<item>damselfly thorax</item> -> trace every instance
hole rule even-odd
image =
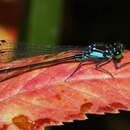
[[[121,59],[123,55],[124,51],[123,44],[118,42],[109,43],[105,44],[106,43],[102,44],[93,42],[94,43],[90,43],[80,51],[80,48],[75,49],[71,48],[71,51],[77,51],[77,53],[72,53],[74,54],[70,56],[68,55],[67,57],[67,52],[70,52],[67,50],[63,52],[62,58],[52,58],[52,60],[50,60],[45,61],[37,63],[29,64],[21,66],[13,67],[5,69],[1,69],[0,72],[0,73],[4,73],[11,72],[16,70],[29,69],[27,70],[31,69],[29,70],[35,69],[42,66],[46,67],[51,65],[55,65],[62,62],[63,63],[69,61],[78,61],[79,63],[79,64],[73,72],[73,73],[69,75],[66,79],[66,80],[73,76],[80,67],[81,66],[83,62],[92,61],[96,62],[96,68],[97,68],[102,71],[109,74],[110,76],[114,78],[114,77],[109,71],[102,68],[101,65],[105,64],[111,61],[112,60],[114,61],[114,65],[116,69],[118,69],[123,65],[119,66],[118,67],[117,61]],[[12,45],[10,45],[10,41],[2,40],[0,42],[0,55],[1,55],[0,57],[4,57],[2,55],[6,54],[7,53],[9,55],[5,61],[10,61],[11,57],[13,61],[13,59],[14,55],[12,53],[16,51]],[[48,51],[49,53],[48,49],[46,49],[44,47],[43,52],[44,50],[45,49],[47,53]],[[3,47],[6,45],[7,45],[5,48]],[[6,58],[1,59],[1,61]],[[15,57],[14,60],[17,60]],[[51,59],[50,56],[48,57]],[[55,56],[55,54],[52,55]],[[35,47],[34,49],[36,49]],[[53,52],[55,52],[54,50]],[[15,52],[14,54],[16,54]],[[56,55],[58,55],[57,53]]]

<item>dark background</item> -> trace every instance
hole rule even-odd
[[[102,41],[105,40],[129,40],[130,24],[130,11],[129,4],[125,2],[114,0],[116,1],[110,0],[104,0],[98,1],[90,0],[92,1],[80,0],[82,1],[76,0],[66,0],[65,2],[63,19],[62,26],[61,40],[66,43],[69,41],[78,43],[83,44],[81,43],[85,44],[90,40]],[[130,46],[128,42],[127,43],[127,47],[130,48]]]
[[[84,121],[75,121],[72,123],[63,123],[66,125],[56,127],[52,127],[53,130],[69,130],[67,129],[74,130],[129,130],[130,128],[130,113],[128,112],[124,112],[122,110],[120,114],[113,115],[115,114],[109,114],[100,116],[98,115],[87,115],[88,119]]]
[[[59,44],[63,44],[68,45],[72,44],[75,45],[87,45],[89,40],[100,41],[101,41],[122,40],[128,49],[130,48],[129,40],[130,24],[130,11],[129,4],[130,3],[116,0],[115,1],[111,0],[102,0],[98,1],[92,0],[62,0],[62,8],[60,11],[61,15],[60,19],[59,32],[57,39]],[[31,13],[31,5],[33,0],[28,0],[25,5],[26,5],[24,17],[24,20],[20,23],[21,27],[20,35],[19,40],[22,41],[28,41],[28,34],[30,27],[29,25],[33,22],[29,22],[29,18]],[[43,17],[43,19],[35,18],[35,20],[39,21],[39,26],[41,22],[41,25],[38,30],[39,31],[35,30],[35,35],[30,36],[33,37],[39,37],[35,36],[38,34],[40,38],[36,40],[29,40],[29,42],[37,42],[41,41],[45,43],[43,39],[47,39],[43,36],[46,35],[46,31],[44,34],[44,28],[42,31],[43,34],[39,34],[40,33],[40,28],[42,28],[42,23],[43,25],[46,21],[44,19],[45,15],[39,17]],[[53,19],[47,19],[53,22],[54,17]],[[57,9],[53,8],[52,12]],[[34,28],[38,29],[38,25]],[[47,43],[49,40],[48,38]],[[41,37],[42,40],[40,40]],[[53,18],[53,13],[52,16]]]

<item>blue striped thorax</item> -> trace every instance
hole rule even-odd
[[[84,58],[85,56],[88,57],[93,57],[99,59],[101,59],[106,58],[111,59],[113,58],[118,59],[122,58],[122,56],[124,52],[123,44],[116,42],[112,44],[100,45],[102,44],[97,44],[95,43],[88,46],[84,54]]]

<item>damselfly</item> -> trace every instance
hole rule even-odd
[[[15,67],[13,67],[5,69],[1,69],[0,72],[0,73],[4,73],[11,72],[17,70],[19,70],[29,68],[32,70],[33,68],[35,69],[36,67],[44,65],[49,66],[50,64],[53,65],[63,62],[70,61],[78,61],[79,63],[78,65],[72,73],[68,76],[66,80],[72,77],[80,67],[81,66],[83,62],[92,61],[96,62],[96,68],[104,72],[109,74],[113,79],[114,77],[109,71],[102,68],[101,66],[111,61],[112,60],[114,61],[114,65],[116,69],[118,69],[127,64],[129,63],[126,63],[119,66],[118,65],[118,61],[122,59],[123,58],[124,48],[122,43],[116,42],[110,43],[98,44],[94,42],[91,42],[85,49],[85,50],[78,53],[79,54],[73,54],[75,55],[65,57],[52,60],[44,62],[37,63]],[[0,50],[1,55],[7,51],[12,51],[7,49],[5,50]],[[5,43],[8,41],[2,40],[0,41],[1,43]]]

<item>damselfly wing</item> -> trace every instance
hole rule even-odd
[[[18,49],[16,48],[11,48],[10,46],[11,42],[9,41],[2,40],[1,43],[3,43],[1,49],[1,54],[5,54],[8,52],[12,52],[16,55],[11,55],[11,59],[8,55],[7,61],[11,61],[12,59],[11,65],[3,66],[1,66],[0,74],[1,73],[8,73],[10,72],[14,74],[16,70],[18,75],[20,71],[21,72],[24,72],[32,70],[37,68],[50,66],[58,64],[64,62],[79,62],[79,64],[75,70],[73,72],[67,79],[73,76],[75,72],[79,69],[83,61],[84,62],[88,61],[92,61],[96,62],[96,68],[107,73],[112,77],[114,76],[109,72],[110,71],[102,68],[99,66],[105,63],[107,63],[112,60],[114,61],[115,68],[118,69],[120,68],[116,62],[123,58],[122,57],[124,52],[123,44],[118,42],[115,42],[110,44],[92,43],[87,46],[86,46],[84,50],[78,47],[77,49],[75,48],[71,49],[67,47],[62,47],[62,49],[58,48],[55,45],[55,49],[53,47],[53,51],[50,51],[50,48],[43,47],[42,54],[53,52],[55,54],[50,54],[44,55],[38,58],[37,60],[36,56],[34,59],[36,60],[31,60],[34,58],[29,59],[29,58],[18,61],[17,58],[24,58],[22,57],[18,57],[22,54],[25,54],[25,52],[18,51]],[[4,48],[4,44],[8,43],[8,47]],[[40,49],[38,50],[39,54],[37,55],[40,55]],[[59,52],[55,50],[61,50]],[[36,47],[33,49],[36,50]],[[21,63],[22,61],[22,65]]]
[[[13,42],[5,40],[0,40],[0,63],[5,63],[11,61],[15,54],[16,47],[16,43],[14,40]]]

